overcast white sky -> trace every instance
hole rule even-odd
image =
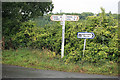
[[[90,12],[97,13],[101,12],[100,7],[102,7],[106,9],[104,10],[108,13],[110,11],[113,13],[118,13],[118,3],[120,0],[52,0],[52,1],[54,5],[53,13],[59,12],[57,13],[59,13],[61,9],[63,11],[61,12],[69,13],[73,13],[71,12],[75,13]]]

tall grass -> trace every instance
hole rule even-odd
[[[93,65],[93,63],[89,63],[87,62],[83,64],[77,63],[71,63],[65,64],[64,60],[63,59],[62,60],[60,55],[56,55],[56,53],[54,52],[49,51],[51,50],[45,49],[41,50],[37,49],[35,49],[21,48],[22,49],[12,50],[13,49],[9,50],[4,50],[2,53],[3,58],[2,56],[3,61],[2,62],[3,64],[7,64],[19,66],[30,68],[42,69],[49,70],[55,70],[59,71],[72,72],[89,73],[96,74],[113,75],[118,75],[118,68],[117,63],[111,62],[113,61],[109,62],[104,63],[106,64],[100,65]]]

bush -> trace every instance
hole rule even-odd
[[[114,26],[113,23],[115,24],[117,23],[116,20],[112,19],[112,22],[109,22],[110,18],[109,17],[105,17],[104,16],[105,20],[99,16],[95,16],[97,17],[88,17],[87,20],[80,22],[66,22],[65,41],[65,47],[64,54],[65,52],[65,57],[64,59],[66,63],[73,62],[83,61],[94,62],[94,63],[98,62],[102,62],[103,60],[114,61],[119,61],[117,56],[120,56],[118,53],[117,41],[118,39],[117,30],[117,26]],[[60,23],[61,22],[56,22],[56,24],[47,24],[43,27],[39,26],[39,27],[34,24],[36,23],[30,21],[30,22],[24,22],[20,28],[20,32],[18,32],[15,36],[11,37],[15,44],[19,44],[18,48],[19,47],[29,47],[42,49],[43,47],[55,52],[56,54],[60,54],[61,53],[62,29]],[[84,58],[83,56],[83,53],[84,39],[78,39],[77,36],[77,32],[85,32],[85,31],[89,32],[93,32],[95,34],[95,38],[93,39],[87,39],[85,54]],[[83,23],[87,23],[86,25]],[[103,22],[98,22],[101,21]]]

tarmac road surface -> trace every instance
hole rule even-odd
[[[103,75],[89,74],[82,73],[68,72],[57,71],[49,70],[43,70],[37,69],[27,68],[15,66],[7,65],[3,64],[2,67],[2,77],[5,78],[118,78],[118,76],[109,76]]]

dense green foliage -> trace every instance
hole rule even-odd
[[[104,72],[107,74],[115,74],[117,73],[116,69],[116,63],[120,62],[120,56],[118,48],[120,40],[118,37],[120,38],[118,31],[120,30],[119,28],[118,30],[117,14],[112,14],[111,12],[107,13],[105,13],[105,9],[101,8],[102,13],[94,14],[90,12],[76,13],[58,13],[53,15],[60,15],[64,14],[69,15],[78,15],[80,19],[79,21],[75,22],[67,22],[66,20],[65,27],[65,52],[64,50],[65,55],[62,60],[60,57],[61,53],[62,31],[62,25],[60,25],[60,22],[54,22],[50,20],[50,16],[54,13],[46,14],[52,11],[53,7],[53,6],[52,2],[42,2],[40,3],[36,2],[32,3],[28,2],[13,2],[11,3],[3,2],[2,7],[2,35],[5,37],[3,42],[5,42],[5,47],[6,49],[10,49],[9,51],[5,50],[3,52],[3,63],[8,64],[10,64],[33,67],[38,68],[36,67],[46,69],[53,69],[65,71],[66,70],[78,72],[86,71],[91,72],[97,71],[94,73],[100,72],[100,73]],[[80,32],[92,32],[96,35],[94,39],[87,39],[85,52],[83,57],[83,53],[84,39],[78,39],[77,37],[77,33]],[[86,62],[91,63],[90,67],[87,67],[82,64],[84,64],[88,63]],[[9,48],[13,48],[17,50],[12,50]],[[24,49],[25,47],[30,48],[28,49]],[[42,48],[43,51],[39,52]],[[19,63],[23,61],[23,64]],[[33,50],[30,51],[31,47]],[[67,65],[71,66],[73,67],[67,67],[69,66]],[[46,61],[47,63],[44,62]]]
[[[53,7],[53,6],[52,2],[3,2],[2,5],[2,34],[5,38],[6,46],[8,48],[7,44],[12,43],[11,38],[13,36],[18,32],[19,32],[19,29],[22,22],[25,22],[32,18],[35,18],[39,16],[43,16],[44,14],[48,14],[47,13],[52,11]]]
[[[45,16],[39,16],[38,18],[32,19],[30,20],[34,21],[37,26],[43,27],[47,24],[56,24],[56,22],[50,20],[51,14],[49,14]]]
[[[65,41],[65,55],[64,60],[67,65],[70,62],[80,62],[80,63],[85,61],[90,62],[96,63],[98,62],[103,63],[106,61],[113,61],[118,62],[120,61],[119,57],[120,55],[118,49],[118,37],[117,32],[118,29],[117,24],[117,20],[112,17],[114,16],[106,16],[105,10],[102,8],[101,7],[102,13],[99,14],[99,16],[89,16],[85,19],[87,20],[81,20],[77,22],[66,22]],[[56,22],[55,24],[47,24],[43,26],[45,27],[39,26],[37,26],[34,21],[28,21],[30,22],[26,22],[21,25],[20,30],[16,35],[12,37],[13,42],[19,47],[29,47],[43,49],[41,48],[46,48],[50,50],[56,52],[54,53],[59,54],[61,53],[61,49],[62,31],[62,27],[60,24],[60,22]],[[78,39],[77,36],[77,32],[85,32],[85,31],[89,32],[93,32],[95,34],[95,38],[93,39],[87,39],[85,54],[84,58],[83,56],[83,51],[84,39]]]

